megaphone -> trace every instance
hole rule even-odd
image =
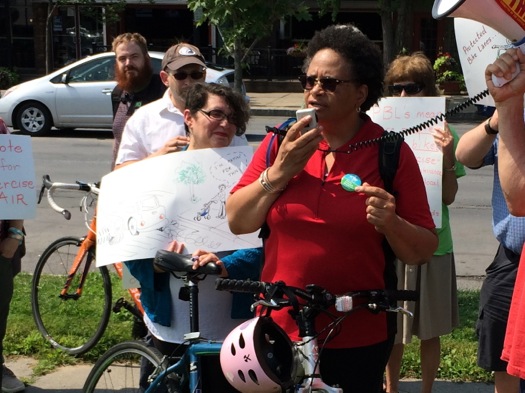
[[[505,2],[501,0],[435,0],[432,10],[432,16],[436,19],[440,19],[446,17],[459,17],[474,20],[484,24],[496,30],[512,41],[514,47],[519,48],[525,55],[525,3],[521,1]],[[501,87],[510,80],[493,76],[493,81],[496,86]],[[516,71],[511,80],[519,73],[519,67],[516,67]]]

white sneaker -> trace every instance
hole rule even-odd
[[[2,372],[3,372],[2,379],[2,393],[13,393],[20,392],[25,390],[25,384],[17,378],[13,372],[4,365]]]

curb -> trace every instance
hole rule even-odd
[[[295,110],[291,109],[275,108],[251,108],[250,113],[251,111],[251,116],[258,116],[279,117],[295,117]]]

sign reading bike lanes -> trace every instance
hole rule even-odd
[[[15,219],[30,219],[36,217],[36,205],[37,197],[35,187],[35,180],[34,165],[31,141],[31,137],[7,134],[0,135],[0,220]]]
[[[479,22],[473,20],[461,18],[454,18],[455,34],[459,57],[468,93],[471,98],[487,89],[485,77],[485,70],[488,65],[492,63],[511,46],[512,42],[495,30]],[[477,101],[476,104],[491,106],[495,106],[492,96],[488,95]]]
[[[225,209],[225,203],[231,189],[237,183],[252,157],[254,149],[250,146],[214,149],[201,149],[170,154],[145,160],[126,166],[103,177],[97,207],[97,266],[144,258],[153,258],[159,249],[164,249],[173,240],[184,243],[185,247],[184,253],[191,253],[198,249],[216,252],[263,246],[256,233],[238,236],[231,233],[228,226]]]

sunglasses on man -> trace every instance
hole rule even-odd
[[[203,78],[204,76],[204,72],[202,71],[196,71],[189,73],[182,71],[177,71],[177,72],[170,74],[177,80],[183,80],[187,79],[188,76],[192,78],[194,80],[198,80]]]
[[[401,96],[403,89],[408,96],[415,95],[419,93],[424,89],[424,85],[420,83],[409,83],[407,84],[399,84],[389,85],[388,88],[390,95],[395,96]]]

